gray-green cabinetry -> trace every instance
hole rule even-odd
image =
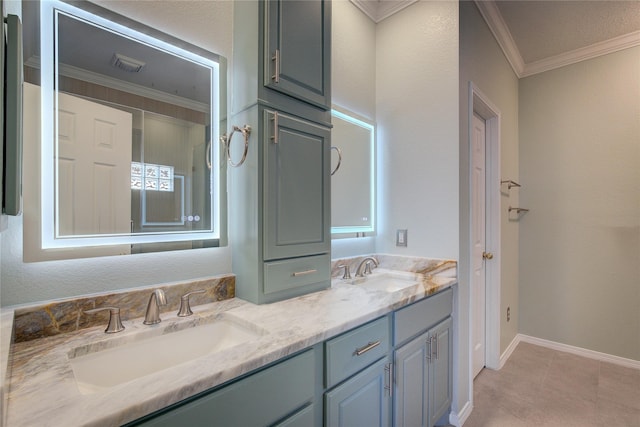
[[[191,398],[189,402],[183,403],[167,408],[164,412],[131,425],[150,427],[164,427],[187,426],[191,427],[220,426],[239,426],[248,427],[269,426],[306,427],[319,426],[323,411],[319,406],[318,385],[321,380],[322,364],[322,354],[321,345],[315,347],[220,389]]]
[[[395,383],[394,424],[397,427],[431,427],[449,410],[452,397],[452,347],[453,341],[451,336],[452,324],[450,315],[452,308],[452,292],[450,289],[400,310],[394,314],[394,324],[396,349],[394,353]]]
[[[265,39],[266,50],[264,61],[264,86],[274,90],[326,109],[331,108],[330,72],[330,46],[331,14],[330,1],[308,1],[270,0],[265,3],[266,24]]]
[[[389,356],[391,345],[390,316],[385,316],[325,342],[325,385],[328,389],[324,394],[325,417],[325,427],[375,426],[382,427],[391,425],[392,393],[392,362]]]
[[[231,238],[233,271],[236,275],[236,295],[255,303],[268,303],[327,288],[330,284],[330,82],[330,2],[317,0],[303,1],[244,1],[234,3],[234,44],[232,112],[230,126],[251,126],[246,162],[240,166],[229,168],[229,233]],[[245,143],[237,131],[231,141],[230,155],[236,164],[241,158]]]

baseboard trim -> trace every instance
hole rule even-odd
[[[452,425],[457,427],[461,427],[471,414],[473,407],[472,403],[468,400],[463,407],[459,412],[451,412],[449,416],[449,421]]]
[[[640,361],[621,357],[591,350],[565,344],[526,335],[522,334],[518,334],[514,340],[520,342],[521,341],[545,347],[564,352],[578,355],[584,357],[623,366],[640,370]],[[512,342],[509,347],[513,346],[513,340]],[[501,367],[502,365],[502,357],[501,359]],[[509,349],[507,349],[506,354]]]
[[[510,357],[516,348],[518,344],[521,340],[520,334],[516,334],[516,335],[509,345],[501,355],[500,357],[498,370],[502,369],[502,368]]]

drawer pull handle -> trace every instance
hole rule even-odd
[[[312,270],[308,270],[299,272],[295,272],[291,275],[294,277],[296,277],[312,274],[317,272],[317,269],[310,269]]]
[[[366,345],[360,348],[356,349],[354,354],[357,356],[360,356],[378,346],[381,344],[380,340],[374,342],[370,342]]]

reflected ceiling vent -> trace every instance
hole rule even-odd
[[[140,72],[145,65],[145,63],[141,61],[134,59],[118,53],[114,53],[111,61],[111,65],[122,70],[127,72],[136,73]]]

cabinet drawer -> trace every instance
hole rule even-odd
[[[326,281],[328,286],[330,278],[330,261],[329,254],[269,262],[264,263],[264,294],[271,294],[296,288],[324,281]]]
[[[394,345],[397,345],[415,336],[450,315],[452,311],[453,291],[448,289],[402,309],[394,313]]]
[[[379,319],[343,334],[326,342],[325,347],[326,368],[325,373],[325,386],[330,387],[361,370],[387,354],[390,348],[390,334],[389,315]]]

